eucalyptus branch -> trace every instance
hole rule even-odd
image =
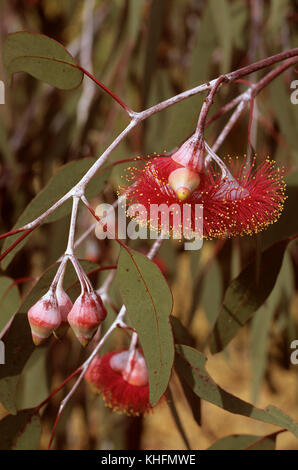
[[[81,70],[106,91],[127,111],[132,120],[128,125],[97,160],[78,183],[46,211],[34,220],[22,227],[2,235],[1,238],[7,237],[15,233],[24,232],[21,237],[17,240],[1,255],[0,260],[2,259],[34,229],[38,227],[46,218],[66,201],[72,197],[76,196],[80,198],[84,195],[86,186],[93,177],[105,162],[113,151],[134,128],[141,122],[153,115],[177,103],[190,97],[208,90],[214,90],[212,97],[221,83],[226,83],[234,81],[246,75],[284,60],[292,58],[291,62],[289,61],[281,66],[279,70],[272,71],[270,77],[265,78],[259,82],[259,89],[261,89],[276,76],[288,67],[298,61],[298,48],[283,52],[249,65],[188,90],[155,105],[141,112],[135,112],[130,110],[124,103],[102,84],[95,79],[91,74],[78,65]],[[208,110],[208,101],[205,107],[205,111]],[[242,98],[238,98],[239,103]],[[233,104],[238,104],[235,100]]]
[[[65,253],[65,255],[73,255],[74,251],[74,239],[76,224],[77,214],[78,210],[79,198],[75,196],[73,198],[73,204],[70,224],[68,241],[67,246]]]

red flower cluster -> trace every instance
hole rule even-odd
[[[97,393],[102,393],[103,398],[107,406],[120,413],[137,416],[150,410],[148,376],[146,365],[143,355],[136,350],[130,364],[130,352],[126,350],[122,351],[110,352],[102,356],[96,356],[92,361],[86,373],[85,378],[92,388]]]
[[[174,204],[182,209],[186,205],[190,206],[191,218],[191,229],[196,233],[196,213],[194,209],[196,204],[203,204],[203,235],[206,239],[229,237],[239,235],[256,233],[264,229],[277,220],[281,213],[285,199],[285,184],[280,170],[275,167],[275,163],[267,159],[257,167],[255,158],[250,166],[245,161],[241,164],[238,158],[234,161],[229,158],[227,167],[223,161],[220,167],[213,162],[202,172],[197,172],[179,163],[172,157],[162,155],[149,160],[143,168],[129,168],[128,179],[132,182],[131,186],[123,188],[130,204],[146,207],[146,211],[140,210],[137,216],[138,223],[156,227],[156,220],[153,225],[150,215],[150,206],[154,204],[158,205],[165,204],[169,207]],[[175,229],[183,229],[183,221],[179,227],[175,227],[175,217],[172,213],[167,233],[171,235],[175,234]],[[158,230],[166,230],[162,222],[162,209],[158,216]]]

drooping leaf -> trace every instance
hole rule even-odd
[[[203,9],[201,20],[194,39],[194,45],[190,61],[190,65],[188,81],[188,87],[195,86],[208,79],[210,72],[210,68],[212,61],[212,53],[216,45],[216,34],[210,34],[210,25],[213,21],[213,15],[211,2],[207,2]]]
[[[15,163],[15,157],[13,152],[12,151],[8,137],[6,128],[3,121],[0,121],[0,151],[5,161],[8,166],[13,166]]]
[[[284,209],[278,221],[271,226],[270,230],[267,230],[262,236],[262,243],[264,247],[268,247],[274,243],[288,236],[294,235],[298,233],[297,203],[298,193],[298,171],[290,175],[285,179],[287,184],[286,192],[287,198],[285,202]]]
[[[137,37],[138,32],[139,30],[142,11],[144,6],[144,4],[143,0],[132,0],[129,4],[129,28],[128,26],[130,40],[134,43]]]
[[[27,362],[35,349],[32,339],[31,333],[27,317],[27,313],[30,307],[38,301],[47,291],[55,275],[58,266],[54,265],[47,270],[31,290],[20,307],[11,324],[10,328],[4,336],[3,340],[5,347],[5,364],[0,366],[0,401],[6,410],[13,414],[16,414],[16,388],[21,374]],[[69,264],[66,269],[64,281],[64,286],[73,301],[78,295],[80,290],[76,275],[72,267]],[[98,267],[97,265],[88,261],[82,261],[81,264],[87,273]],[[75,284],[77,284],[69,290],[67,289]],[[51,344],[49,339],[48,344]]]
[[[253,319],[252,324],[251,336],[252,338],[251,350],[252,358],[252,399],[253,403],[256,403],[258,397],[260,386],[265,373],[267,352],[268,348],[268,338],[269,330],[274,313],[274,308],[269,299],[256,313]]]
[[[197,28],[197,33],[194,39],[194,47],[190,59],[190,63],[188,75],[185,79],[186,83],[185,88],[190,88],[204,82],[209,79],[210,68],[212,63],[212,53],[216,44],[216,38],[214,34],[209,34],[212,15],[210,1],[204,7],[199,28]],[[206,94],[200,94],[178,103],[173,107],[169,109],[168,121],[163,127],[165,133],[164,142],[163,142],[165,149],[169,151],[178,145],[194,131],[198,119],[198,115]]]
[[[235,47],[241,49],[245,48],[246,42],[247,30],[246,25],[249,18],[249,10],[246,4],[241,2],[240,2],[230,4],[230,9],[232,32],[232,37]]]
[[[206,275],[204,279],[202,288],[201,301],[207,318],[211,328],[213,327],[217,316],[219,311],[222,298],[222,293],[223,289],[222,284],[222,278],[220,269],[216,260],[213,260],[212,264]]]
[[[179,376],[180,382],[182,386],[184,393],[186,399],[191,410],[193,418],[197,423],[201,427],[202,419],[201,406],[202,402],[200,397],[195,393],[194,393],[192,389],[184,379],[182,376]]]
[[[4,43],[3,52],[3,62],[10,80],[14,73],[19,72],[26,72],[34,77],[60,89],[73,89],[80,85],[83,77],[82,71],[78,68],[76,63],[72,56],[61,44],[45,35],[23,31],[19,31],[8,35]]]
[[[266,302],[256,313],[253,318],[251,333],[251,347],[252,369],[252,399],[253,403],[256,403],[260,386],[265,372],[266,366],[267,353],[269,344],[269,335],[273,317],[280,301],[283,291],[287,292],[290,297],[294,290],[294,282],[290,256],[286,251],[283,261],[275,286]]]
[[[170,389],[169,387],[166,394],[168,405],[175,423],[178,431],[185,445],[186,449],[190,450],[191,449],[187,435],[180,417],[175,403],[174,398]]]
[[[215,28],[215,32],[218,38],[219,43],[221,48],[222,57],[221,64],[221,73],[223,74],[229,72],[231,63],[232,55],[232,38],[232,24],[230,10],[230,3],[226,0],[211,0],[210,2]]]
[[[150,402],[153,407],[166,390],[170,378],[174,357],[174,348],[173,335],[169,319],[172,309],[172,294],[162,274],[157,266],[145,256],[132,250],[121,248],[118,262],[117,277],[121,296],[126,307],[131,325],[137,331],[144,353],[149,375]]]
[[[237,435],[231,435],[223,438],[217,441],[206,450],[275,450],[276,443],[276,439],[278,432],[265,436],[247,435],[243,434]]]
[[[48,209],[73,187],[86,173],[95,161],[94,158],[87,158],[71,162],[61,167],[57,173],[53,176],[45,187],[29,204],[25,209],[13,228],[14,229],[22,226],[32,221],[38,217]],[[109,176],[110,169],[99,171],[88,185],[86,191],[86,196],[89,200],[99,194],[106,183]],[[53,222],[63,217],[71,212],[72,201],[68,200],[63,205],[58,208],[43,221],[46,223]],[[2,268],[6,269],[15,256],[26,243],[30,237],[30,234],[10,252],[3,260],[1,264]],[[19,238],[20,234],[16,234],[6,239],[2,251],[3,252],[16,240]]]
[[[260,409],[255,407],[251,404],[227,392],[215,383],[206,370],[206,357],[198,351],[188,346],[180,345],[176,345],[175,368],[179,376],[183,378],[197,395],[201,398],[223,409],[232,413],[248,417],[284,428],[288,430],[298,437],[298,426],[293,420],[280,410],[270,405],[264,409]]]
[[[18,307],[20,300],[20,296],[19,291],[17,285],[14,285],[14,280],[7,277],[1,276],[0,279],[0,331],[1,331],[16,311]]]
[[[223,302],[223,305],[216,322],[210,341],[210,348],[213,353],[219,352],[226,347],[228,343],[232,340],[239,330],[251,317],[264,302],[272,290],[275,284],[282,262],[285,250],[289,241],[290,240],[286,239],[279,242],[261,253],[261,257],[259,267],[259,283],[256,279],[256,258],[240,273],[238,277],[231,282],[226,291]]]
[[[295,119],[294,114],[296,110],[289,98],[288,90],[284,82],[283,75],[274,79],[268,88],[270,95],[270,106],[272,106],[274,110],[276,118],[277,119],[281,134],[285,139],[287,143],[293,151],[293,154],[297,156],[296,150],[297,148],[297,132]]]
[[[150,7],[149,21],[148,28],[148,33],[145,58],[143,79],[143,83],[142,98],[143,106],[146,107],[147,101],[149,95],[153,77],[156,69],[158,47],[162,30],[162,27],[166,2],[161,2],[158,0],[152,0]]]
[[[269,17],[266,23],[266,27],[268,34],[271,38],[276,40],[280,31],[284,25],[287,16],[289,12],[290,4],[290,0],[285,0],[281,2],[277,0],[272,0],[270,3]]]
[[[179,377],[184,393],[185,397],[189,405],[192,412],[193,417],[200,427],[201,423],[201,400],[192,390],[188,385],[186,381],[181,376]],[[170,318],[174,336],[175,344],[182,344],[194,347],[195,345],[195,340],[177,317],[171,316]]]
[[[41,425],[39,415],[33,415],[34,409],[27,409],[19,412],[15,415],[9,415],[0,421],[0,450],[36,450],[39,445],[41,433]]]
[[[191,335],[187,328],[183,325],[179,318],[178,318],[174,316],[170,316],[170,319],[173,331],[175,343],[179,344],[183,344],[191,346],[195,346],[195,340]]]
[[[16,399],[16,406],[18,410],[35,407],[45,399],[50,394],[49,386],[49,382],[47,362],[48,345],[46,344],[34,349],[32,354],[25,366],[18,381]]]

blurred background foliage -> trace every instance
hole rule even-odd
[[[43,33],[61,42],[81,64],[115,92],[133,109],[141,110],[195,85],[265,57],[298,46],[298,0],[96,0],[90,2],[74,0],[0,0],[0,50],[8,33],[23,30]],[[298,338],[298,247],[295,241],[288,245],[274,289],[268,298],[222,353],[211,356],[208,341],[228,285],[262,248],[298,232],[297,204],[298,188],[298,151],[297,142],[298,106],[290,102],[290,81],[298,79],[297,68],[292,67],[267,87],[256,99],[257,112],[253,126],[253,145],[260,161],[268,155],[285,168],[288,180],[288,198],[282,218],[262,235],[205,243],[200,251],[184,252],[181,243],[166,241],[156,260],[169,281],[174,297],[174,314],[190,330],[195,346],[208,356],[208,372],[226,390],[261,407],[270,403],[279,407],[294,419],[298,419],[298,395],[297,366],[290,363],[291,341]],[[5,104],[0,106],[0,233],[10,230],[29,202],[35,197],[62,165],[81,157],[98,157],[127,124],[127,117],[120,107],[86,78],[81,86],[72,91],[59,91],[24,74],[16,74],[12,87],[6,86]],[[174,422],[170,407],[165,402],[151,415],[141,418],[128,418],[113,413],[82,384],[65,410],[56,433],[55,449],[184,449],[186,444]],[[0,328],[3,328],[35,281],[64,251],[67,241],[69,217],[65,217],[53,223],[42,225],[0,277]],[[53,341],[35,350],[24,366],[17,385],[16,403],[19,410],[35,407],[78,366],[87,355],[69,332],[63,342]],[[173,398],[188,440],[193,449],[206,449],[219,439],[233,434],[266,435],[279,429],[274,426],[229,413],[206,402],[201,403],[185,395],[175,374],[172,387]],[[142,123],[111,155],[110,161],[172,150],[193,132],[204,96],[200,95],[184,101]],[[118,247],[114,242],[99,242],[92,233],[79,249],[80,257],[110,265],[117,261]],[[247,131],[249,117],[247,112],[237,123],[219,151],[220,155],[244,155],[248,150]],[[69,385],[53,398],[43,413],[40,449],[46,447],[59,404]],[[114,166],[104,191],[93,203],[114,201],[126,164]],[[217,95],[211,113],[246,89],[247,84],[235,83],[223,87]],[[297,440],[287,432],[277,437],[277,449],[298,449]],[[226,114],[209,127],[206,133],[209,143],[213,142],[227,120]],[[82,209],[79,221],[79,232],[83,233],[94,221]],[[119,332],[105,345],[104,350],[123,346],[125,339]],[[146,240],[130,244],[144,253],[149,249]],[[30,438],[39,440],[35,425],[31,422]],[[112,297],[116,307],[122,304],[115,288]],[[254,82],[265,73],[261,71],[246,78]],[[0,404],[0,417],[4,419],[8,412]],[[104,276],[93,278],[95,285],[100,286]],[[5,81],[5,73],[0,63],[0,78]],[[195,404],[194,414],[189,403]]]

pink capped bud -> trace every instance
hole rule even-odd
[[[38,345],[51,335],[54,330],[58,328],[61,322],[61,317],[57,299],[54,293],[49,290],[40,300],[29,309],[28,314],[28,319],[31,329],[33,341],[36,346]]]
[[[122,412],[128,415],[141,415],[152,409],[149,402],[149,394],[148,373],[144,357],[141,352],[137,350],[132,355],[131,351],[125,350],[106,353],[102,356],[95,356],[92,361],[86,373],[85,378],[92,388],[97,393],[101,393],[107,406],[118,412]]]
[[[56,292],[56,295],[60,311],[61,319],[61,323],[57,330],[56,329],[54,333],[56,337],[61,338],[64,336],[69,326],[68,319],[68,315],[71,310],[73,306],[72,302],[68,295],[61,286],[58,285]]]
[[[120,373],[125,381],[132,385],[139,386],[143,386],[148,385],[148,373],[144,357],[137,350],[129,362],[131,352],[127,351],[123,351],[111,357],[110,361],[110,365],[113,370]]]
[[[171,187],[174,191],[179,200],[182,201],[186,200],[198,186],[200,182],[200,178],[199,174],[186,167],[181,167],[171,172],[168,178],[168,182]]]
[[[101,322],[105,319],[107,313],[101,298],[95,291],[89,293],[87,292],[81,294],[77,299],[68,315],[68,321],[78,339],[83,346],[86,346],[92,338]]]

